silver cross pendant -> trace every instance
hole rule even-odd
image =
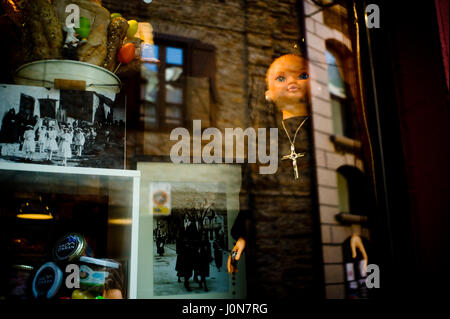
[[[304,153],[296,153],[295,150],[294,145],[291,145],[291,153],[282,157],[282,160],[289,159],[293,161],[294,175],[295,179],[298,179],[298,172],[297,163],[296,159],[304,156]]]

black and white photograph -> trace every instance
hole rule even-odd
[[[49,89],[42,87],[14,85],[0,85],[0,162],[10,162],[41,164],[61,166],[105,168],[123,169],[125,164],[124,160],[125,146],[125,99],[122,95],[105,91],[100,92],[86,91]]]
[[[226,194],[224,185],[220,183],[171,183],[171,214],[167,216],[155,215],[153,225],[153,264],[154,296],[169,296],[189,294],[203,294],[221,292],[228,292],[230,282],[226,264],[228,256],[228,233],[226,201]]]

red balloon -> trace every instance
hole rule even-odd
[[[133,60],[135,55],[135,47],[133,43],[127,43],[121,47],[117,55],[117,57],[120,63],[125,64],[127,64]]]

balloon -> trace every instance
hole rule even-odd
[[[80,26],[79,28],[75,28],[76,33],[82,37],[82,40],[86,40],[89,35],[91,29],[90,22],[88,18],[82,16],[81,18],[80,16]]]
[[[133,38],[136,33],[138,29],[138,22],[135,20],[129,20],[128,22],[129,26],[127,32],[127,38]]]
[[[117,17],[121,17],[123,16],[119,13],[112,13],[111,16],[111,20]]]
[[[127,43],[121,47],[118,53],[117,57],[120,63],[125,64],[127,64],[133,60],[135,55],[135,47],[133,43]]]

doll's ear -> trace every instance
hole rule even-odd
[[[265,97],[266,101],[270,102],[271,100],[272,102],[272,95],[270,90],[267,90],[265,93]]]

